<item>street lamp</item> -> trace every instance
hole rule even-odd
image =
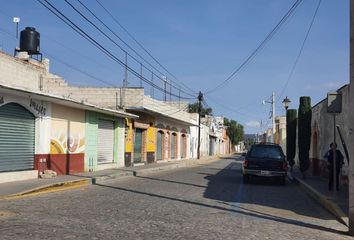
[[[285,109],[286,111],[288,108],[290,103],[291,103],[290,99],[288,99],[287,95],[286,97],[282,102]]]

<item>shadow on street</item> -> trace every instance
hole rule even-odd
[[[189,186],[205,189],[203,197],[207,199],[217,200],[215,205],[208,203],[169,196],[162,194],[153,193],[143,190],[137,190],[125,187],[112,186],[108,184],[101,184],[97,183],[94,185],[117,190],[157,198],[214,209],[245,216],[254,217],[314,229],[340,234],[347,234],[347,232],[297,220],[245,208],[239,204],[244,203],[269,207],[277,209],[283,209],[301,215],[324,220],[334,220],[330,214],[322,214],[312,210],[308,210],[307,204],[301,201],[309,201],[307,196],[292,184],[288,182],[285,186],[280,185],[270,179],[254,178],[250,184],[243,184],[240,158],[227,158],[229,163],[225,168],[221,169],[207,165],[203,166],[197,174],[202,175],[208,180],[207,186],[197,184],[155,177],[145,176],[135,176],[138,178],[153,181],[158,181]],[[300,194],[296,198],[294,194]],[[298,199],[301,197],[305,199]]]

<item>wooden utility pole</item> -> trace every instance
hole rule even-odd
[[[350,0],[350,109],[354,109],[354,0]],[[349,221],[349,234],[354,237],[354,164],[352,161],[349,165],[349,177],[348,175],[349,183],[349,207],[348,211]],[[354,124],[353,126],[354,118],[354,114],[351,110],[351,123],[350,128],[354,130]],[[354,160],[354,149],[352,146],[350,153],[350,159]],[[350,134],[350,140],[354,142],[354,134]]]
[[[201,92],[202,91],[199,91],[198,98],[198,142],[197,155],[197,159],[200,159],[200,147],[201,139],[200,134],[201,136],[200,132],[201,118],[201,111],[202,107],[203,95]]]

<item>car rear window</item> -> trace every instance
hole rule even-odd
[[[281,148],[280,148],[276,146],[269,146],[263,145],[265,146],[260,145],[256,145],[252,147],[247,156],[251,158],[267,158],[278,159],[282,159],[284,156],[282,152]]]

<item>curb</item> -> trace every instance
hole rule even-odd
[[[299,185],[303,189],[304,189],[307,194],[320,204],[327,210],[336,217],[337,220],[341,223],[347,226],[349,226],[349,222],[348,218],[345,213],[341,210],[339,206],[330,199],[332,198],[327,197],[319,192],[308,184],[302,180],[296,177],[292,177],[292,181]]]
[[[104,181],[111,180],[126,177],[134,176],[134,171],[125,171],[127,172],[122,172],[108,175],[98,176],[90,178],[90,183],[94,185],[94,184],[99,183],[106,182]]]
[[[128,171],[107,175],[92,177],[86,177],[82,179],[74,180],[59,182],[38,187],[18,193],[9,195],[0,196],[0,200],[11,200],[23,198],[37,195],[46,193],[62,191],[81,187],[89,185],[93,185],[98,183],[102,183],[106,181],[120,178],[127,177],[139,176],[150,173],[169,170],[186,167],[190,167],[195,166],[199,164],[206,164],[217,161],[221,160],[220,156],[217,156],[217,158],[213,158],[209,157],[202,159],[188,160],[181,162],[177,160],[173,162],[173,164],[165,166],[159,166],[145,169]],[[229,155],[223,156],[221,157],[227,157],[235,155],[233,154]]]
[[[0,196],[0,201],[3,200],[11,200],[18,199],[26,197],[33,196],[45,193],[56,192],[86,186],[90,184],[90,180],[86,178],[87,179],[74,180],[70,181],[56,182],[58,183],[49,184],[35,188],[18,193],[9,195]]]

